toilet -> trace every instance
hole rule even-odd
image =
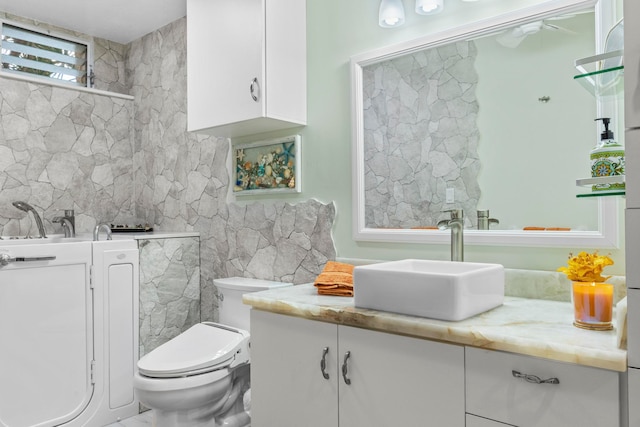
[[[250,308],[242,303],[242,294],[292,285],[287,283],[237,277],[213,280],[219,291],[219,323],[207,322],[199,323],[147,354],[138,361],[138,370],[134,378],[134,388],[139,401],[145,406],[153,410],[153,426],[158,427],[245,427],[250,425],[250,394],[249,369],[250,365],[249,342],[249,322]]]

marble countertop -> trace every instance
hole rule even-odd
[[[617,348],[615,327],[613,331],[588,331],[573,326],[573,310],[572,303],[512,297],[506,297],[503,305],[492,310],[462,321],[452,322],[416,317],[354,307],[353,297],[318,296],[312,284],[306,284],[245,294],[242,301],[256,309],[321,321],[483,348],[504,351],[622,372],[627,370],[627,350]]]

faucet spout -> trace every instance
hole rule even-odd
[[[14,207],[25,212],[31,212],[35,220],[41,238],[46,238],[45,230],[41,218],[37,212],[34,207],[25,202],[21,201],[16,201],[12,203]]]
[[[94,228],[93,235],[93,240],[95,241],[99,241],[99,235],[101,230],[104,230],[106,234],[107,238],[106,240],[112,240],[112,235],[111,228],[106,224],[99,224]]]
[[[75,237],[75,231],[73,223],[69,218],[65,217],[54,217],[52,221],[52,222],[61,224],[63,229],[65,238]]]
[[[489,211],[488,209],[482,209],[477,211],[477,230],[490,230],[490,224],[494,223],[495,224],[499,224],[499,220],[494,218],[490,218]]]
[[[439,229],[444,230],[448,229],[451,230],[451,261],[457,261],[461,262],[464,261],[464,219],[462,210],[451,210],[451,219],[446,220],[442,220],[437,223]]]
[[[464,261],[464,244],[463,219],[454,219],[449,222],[449,227],[451,230],[451,261]]]
[[[61,224],[63,228],[64,232],[65,238],[75,237],[75,218],[73,208],[68,210],[64,210],[64,216],[58,216],[53,218],[52,222]]]

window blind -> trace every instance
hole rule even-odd
[[[30,76],[37,76],[64,82],[78,86],[87,87],[88,51],[88,45],[82,43],[29,30],[2,22],[1,57],[3,71],[13,73]]]

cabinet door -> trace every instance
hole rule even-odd
[[[349,352],[346,375],[351,383],[347,386],[341,372],[339,395],[339,409],[340,427],[385,426],[463,427],[465,423],[464,394],[464,351],[463,347],[350,327],[340,326],[338,330],[339,354],[339,363],[343,365],[345,353]]]
[[[257,102],[252,98],[250,88],[254,79],[258,82],[253,86],[257,95],[264,83],[264,55],[265,13],[263,0],[187,0],[187,33],[188,47],[187,52],[188,70],[188,130],[193,131],[220,125],[238,122],[264,115],[263,93],[259,94]]]
[[[640,402],[640,369],[630,368],[628,370],[628,399],[627,403],[628,411],[628,426],[640,426],[640,408],[637,402]]]
[[[252,404],[251,402],[252,427],[338,427],[337,362],[337,325],[265,312],[251,309],[251,372]],[[324,378],[321,371],[321,362],[324,347],[328,349],[325,359],[328,379]]]

